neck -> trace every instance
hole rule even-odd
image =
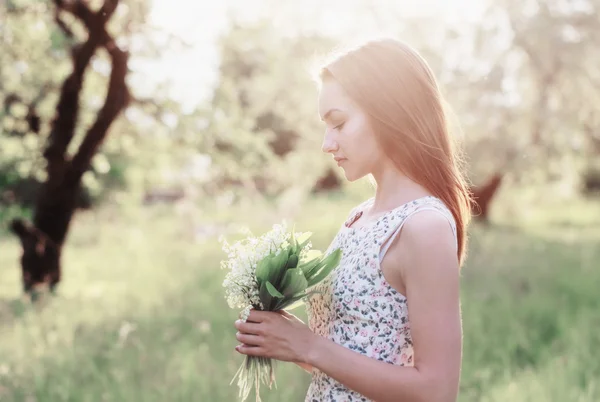
[[[377,172],[373,172],[373,177],[376,183],[376,192],[371,214],[379,214],[388,211],[413,200],[424,196],[431,195],[425,188],[409,178],[401,172],[394,166],[383,166],[381,170]]]

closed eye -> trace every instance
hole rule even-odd
[[[342,123],[334,127],[334,129],[341,130],[343,127],[345,123],[345,122]]]

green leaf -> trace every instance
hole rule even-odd
[[[265,282],[268,293],[273,297],[279,298],[283,298],[285,296],[279,292],[271,283],[272,282],[266,281],[268,282]]]
[[[273,308],[273,311],[277,311],[277,310],[294,308],[299,306],[303,304],[302,300],[305,296],[304,292],[303,294],[288,299],[278,300],[278,301]],[[290,306],[294,306],[295,307],[290,307]]]
[[[292,254],[289,258],[287,264],[286,263],[286,268],[296,268],[298,264],[299,258],[298,260],[298,255],[294,254]]]
[[[312,271],[309,276],[307,276],[308,287],[313,286],[321,281],[327,277],[337,266],[341,258],[341,250],[337,249],[324,259],[321,265],[321,269]]]
[[[297,239],[298,247],[298,253],[307,245],[310,240],[310,238],[312,235],[312,233],[310,232],[305,232]]]
[[[270,311],[270,306],[273,300],[273,298],[270,294],[267,288],[267,280],[260,285],[259,292],[259,296],[260,300],[263,305],[263,306],[266,311]]]
[[[292,310],[303,305],[304,303],[301,296],[301,298],[292,302],[281,307],[278,307],[277,310],[285,309],[290,310]]]
[[[306,272],[306,278],[310,281],[313,276],[320,272],[323,267],[333,266],[334,269],[339,263],[342,255],[341,249],[338,248],[325,257],[314,267]]]
[[[303,260],[309,261],[315,258],[319,258],[323,256],[323,253],[319,250],[318,250],[313,249],[306,252]]]
[[[325,266],[307,281],[308,283],[308,287],[311,287],[317,284],[326,278],[335,268],[335,266]]]
[[[307,287],[307,281],[301,269],[297,268],[293,268],[286,271],[281,283],[280,289],[285,297],[291,297],[297,293],[305,291]]]
[[[276,288],[280,288],[280,284],[286,269],[288,258],[288,252],[282,249],[277,256],[271,255],[270,269],[269,280]]]
[[[323,292],[314,291],[308,292],[303,291],[303,292],[290,298],[279,300],[277,302],[273,308],[273,311],[284,309],[293,309],[298,307],[304,304],[304,299],[314,294],[319,294]]]
[[[315,267],[318,265],[321,260],[321,255],[319,252],[319,255],[310,260],[307,258],[308,261],[302,263],[297,266],[302,270],[305,275],[309,272]]]
[[[279,280],[281,268],[279,266],[279,261],[274,260],[280,256],[268,255],[257,265],[256,274],[257,279],[260,283],[268,281],[276,285]]]
[[[292,228],[291,235],[291,241],[290,239],[291,247],[291,253],[294,254],[295,254],[299,252],[298,247],[298,242],[296,241],[295,234],[295,223]]]
[[[304,232],[297,240],[298,244],[302,244],[306,245],[312,235],[312,232]]]
[[[255,274],[260,285],[261,284],[270,279],[270,268],[269,264],[270,256],[268,256],[264,258],[259,262],[258,262]]]
[[[279,273],[281,269],[284,269],[287,263],[288,257],[288,253],[283,250],[281,250],[277,256],[273,256],[272,259],[271,265],[272,265],[271,269],[278,273]]]

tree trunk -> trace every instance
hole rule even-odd
[[[471,208],[474,218],[484,223],[489,223],[489,216],[490,206],[496,195],[504,176],[504,172],[496,172],[480,186],[475,186],[471,188],[472,200]]]
[[[118,48],[104,27],[116,8],[119,0],[106,0],[105,4],[96,12],[89,9],[86,1],[80,0],[66,3],[61,0],[54,0],[57,11],[56,18],[58,24],[68,37],[73,35],[59,17],[59,11],[68,12],[81,21],[88,31],[87,40],[81,44],[74,45],[72,50],[73,70],[63,83],[57,107],[57,111],[44,155],[47,162],[47,179],[42,185],[37,195],[32,225],[20,219],[15,219],[11,225],[12,231],[19,237],[23,249],[21,260],[23,286],[25,293],[32,293],[37,287],[47,285],[53,291],[61,279],[61,251],[67,237],[70,224],[75,212],[83,174],[89,169],[91,160],[104,140],[111,125],[128,103],[129,95],[125,80],[127,69],[127,53]],[[100,47],[104,47],[111,57],[112,67],[105,103],[98,113],[96,121],[87,132],[76,154],[71,159],[67,153],[67,149],[74,135],[79,109],[79,98],[83,83],[83,77],[92,57]]]
[[[34,214],[33,225],[28,224],[22,220],[18,219],[14,220],[12,226],[13,232],[19,236],[23,249],[21,261],[23,276],[23,288],[26,293],[30,293],[36,286],[47,284],[52,292],[60,280],[60,258],[63,245],[67,235],[70,223],[75,211],[77,195],[79,186],[61,184],[66,182],[55,183],[48,181],[43,184],[38,197]]]

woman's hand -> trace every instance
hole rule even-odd
[[[251,310],[246,322],[239,320],[235,322],[235,326],[238,330],[236,337],[242,344],[235,347],[239,353],[251,356],[259,356],[297,363],[306,363],[312,347],[317,336],[297,317],[283,310],[271,312]]]

